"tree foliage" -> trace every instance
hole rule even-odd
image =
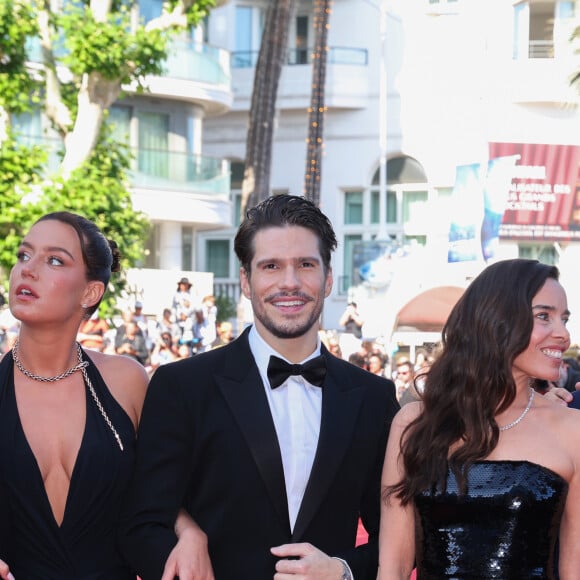
[[[165,0],[161,14],[151,21],[134,24],[138,3],[128,0],[81,0],[77,2],[47,2],[39,0],[0,0],[0,173],[3,177],[0,181],[0,266],[6,283],[7,272],[15,262],[17,246],[30,225],[44,213],[63,209],[79,213],[95,221],[102,230],[119,245],[124,269],[140,265],[149,227],[148,220],[132,207],[127,173],[131,162],[127,149],[113,140],[105,122],[110,105],[122,97],[123,86],[131,86],[133,90],[146,90],[146,76],[162,74],[169,44],[174,36],[185,33],[200,21],[215,4],[215,0]],[[27,143],[12,130],[11,123],[15,115],[32,112],[39,107],[52,126],[52,138],[60,138],[60,145],[52,148],[50,158],[54,161],[56,150],[60,160],[57,168],[49,164],[49,154],[39,143],[48,142],[45,134],[32,136],[34,145]],[[122,278],[111,282],[112,294],[119,295],[125,284]],[[111,311],[114,296],[105,311]]]

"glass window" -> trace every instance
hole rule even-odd
[[[409,191],[403,193],[403,221],[404,223],[412,221],[416,218],[415,213],[418,207],[422,207],[427,202],[428,194],[426,191]]]
[[[235,227],[239,226],[241,222],[241,191],[243,180],[245,164],[238,161],[231,161],[230,168],[230,187],[233,203],[233,218],[232,222]]]
[[[109,114],[107,122],[112,127],[112,137],[115,141],[123,143],[127,145],[130,143],[130,131],[131,111],[130,107],[114,106],[109,109]]]
[[[158,177],[169,177],[169,158],[168,147],[169,125],[169,115],[161,113],[143,112],[138,113],[139,130],[138,145],[139,149],[138,162],[139,171],[148,175]]]
[[[255,65],[257,60],[262,34],[264,23],[264,11],[258,7],[244,6],[236,6],[236,15],[235,48],[232,63],[233,67],[250,67]]]
[[[387,223],[394,224],[398,223],[398,219],[397,202],[396,192],[389,190],[387,193]]]
[[[16,137],[19,141],[29,145],[39,142],[42,137],[42,130],[41,113],[40,109],[36,109],[29,111],[12,116],[12,128]]]
[[[181,266],[183,270],[193,270],[193,228],[190,226],[182,226],[182,266]]]
[[[343,275],[341,278],[341,286],[338,290],[342,293],[346,292],[353,283],[353,258],[355,245],[363,240],[361,234],[344,235],[343,254]]]
[[[228,278],[230,274],[230,245],[229,240],[207,240],[206,245],[206,253],[205,262],[207,271],[213,272],[214,276],[218,278]]]
[[[363,224],[363,192],[345,192],[345,203],[344,224]]]
[[[306,64],[308,61],[308,54],[309,50],[308,43],[309,42],[308,35],[308,28],[309,22],[308,16],[297,16],[296,21],[296,37],[295,41],[296,47],[295,64]]]
[[[139,10],[140,16],[144,21],[146,23],[160,16],[161,16],[163,7],[163,0],[139,0]]]
[[[253,49],[252,20],[252,7],[246,6],[236,6],[236,26],[235,49],[236,52],[243,51],[250,51]]]
[[[518,247],[518,257],[521,258],[538,260],[543,263],[551,265],[558,265],[558,255],[553,245],[544,245],[540,244],[536,245],[528,244],[520,244]]]
[[[145,249],[145,260],[144,264],[145,268],[158,269],[160,266],[160,253],[159,249],[160,231],[160,225],[157,223],[153,223],[150,229],[148,238]]]
[[[393,191],[387,191],[387,205],[386,209],[387,213],[386,223],[393,224],[397,224],[397,206],[396,193]],[[379,202],[379,191],[371,191],[371,215],[370,220],[372,224],[378,224],[380,211]]]

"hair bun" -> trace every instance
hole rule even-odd
[[[121,255],[117,243],[114,241],[109,239],[108,242],[111,250],[112,256],[111,272],[115,273],[121,271],[121,263],[120,265]]]

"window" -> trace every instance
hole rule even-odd
[[[309,60],[308,56],[309,50],[309,37],[308,33],[309,21],[308,16],[297,16],[296,21],[295,52],[294,64],[307,64]]]
[[[426,2],[427,8],[427,12],[434,15],[450,14],[454,14],[458,12],[461,3],[460,0],[429,0]]]
[[[130,125],[132,113],[130,108],[126,107],[113,105],[109,110],[109,114],[107,122],[110,126],[112,130],[112,137],[115,141],[130,145]]]
[[[345,192],[344,224],[363,224],[363,192]]]
[[[256,65],[261,40],[264,23],[264,11],[257,7],[245,6],[236,6],[235,51],[233,55],[232,62],[232,67],[251,67]]]
[[[346,293],[348,289],[353,283],[353,258],[355,246],[363,239],[361,234],[356,234],[352,235],[344,235],[343,254],[343,269],[344,275],[340,278],[339,293]]]
[[[406,223],[411,221],[418,216],[416,216],[417,208],[423,208],[428,199],[428,195],[427,191],[409,191],[403,193],[403,222]]]
[[[531,0],[514,5],[514,46],[513,55],[514,59],[539,58],[554,58],[561,50],[565,51],[569,50],[569,40],[573,28],[574,18],[574,2],[570,0],[550,0],[543,2],[536,0]]]
[[[544,245],[520,244],[518,247],[518,258],[534,259],[546,264],[553,265],[558,265],[558,255],[553,245]]]
[[[207,240],[205,249],[206,253],[205,259],[206,269],[214,274],[215,277],[220,278],[228,278],[230,274],[230,242],[226,239],[221,240]]]
[[[160,244],[160,223],[153,223],[150,229],[148,240],[147,239],[145,250],[145,259],[144,266],[145,268],[158,269],[160,266],[160,252],[159,248]]]
[[[386,222],[390,224],[397,224],[397,205],[396,192],[389,190],[387,192],[387,205],[386,203],[387,217]],[[380,198],[379,191],[371,191],[371,223],[376,224],[380,223],[380,205],[379,200]]]
[[[241,191],[243,180],[245,167],[244,163],[237,161],[231,161],[230,166],[231,175],[230,180],[230,188],[233,204],[233,217],[232,222],[233,226],[237,228],[241,222],[241,202],[242,198]]]
[[[144,21],[146,23],[158,17],[162,14],[163,0],[139,0],[139,10],[140,16]]]
[[[139,112],[137,116],[139,125],[139,131],[138,146],[139,150],[138,159],[138,165],[139,171],[151,176],[169,178],[169,156],[168,147],[169,125],[169,115],[161,113],[143,112]]]
[[[182,226],[182,256],[181,258],[182,266],[181,266],[183,270],[193,270],[193,228],[190,226]]]

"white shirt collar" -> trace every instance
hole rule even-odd
[[[292,362],[274,349],[265,341],[259,333],[255,325],[252,325],[248,337],[250,349],[253,355],[260,374],[266,375],[270,356],[274,355],[290,363]],[[321,342],[318,336],[315,351],[300,362],[301,364],[321,354]]]

